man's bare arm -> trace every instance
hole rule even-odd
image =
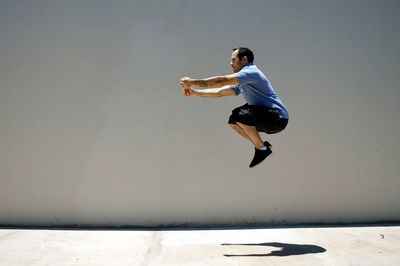
[[[198,79],[184,78],[181,80],[185,86],[190,87],[190,86],[207,87],[218,87],[228,85],[239,85],[239,83],[236,77],[232,74],[233,75],[217,76],[216,76],[204,79]]]
[[[229,85],[218,88],[202,89],[194,89],[190,88],[190,95],[184,95],[187,96],[199,96],[209,98],[213,98],[227,96],[231,96],[236,95],[234,91],[234,90],[231,89]]]

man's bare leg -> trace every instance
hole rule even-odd
[[[242,136],[249,140],[250,141],[251,141],[250,139],[242,128],[236,124],[232,124],[230,123],[229,125]]]
[[[260,148],[264,147],[264,144],[255,126],[250,126],[237,122],[236,123],[244,132],[249,140],[254,144],[255,148]],[[239,130],[238,132],[240,133]]]
[[[273,152],[272,151],[271,149],[272,147],[267,141],[266,148],[255,126],[250,126],[240,123],[236,122],[236,124],[230,124],[231,127],[241,135],[246,138],[248,139],[254,144],[255,148],[255,153],[253,158],[249,166],[251,168],[259,164],[260,163]]]

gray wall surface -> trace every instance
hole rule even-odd
[[[400,32],[399,1],[333,0],[214,1],[176,0],[111,1],[79,0],[44,0],[26,1],[2,0],[0,4],[0,224],[27,225],[139,225],[143,226],[209,224],[342,223],[400,220],[400,85]],[[247,46],[255,52],[255,64],[264,72],[290,112],[288,129],[279,134],[261,136],[274,145],[272,156],[254,170],[247,167],[254,153],[252,145],[229,127],[227,121],[232,109],[245,103],[242,96],[207,99],[199,97],[184,98],[178,80],[184,76],[199,78],[233,73],[229,63],[232,47]]]

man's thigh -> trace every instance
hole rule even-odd
[[[288,120],[280,118],[279,113],[274,109],[263,106],[250,105],[246,104],[245,105],[238,107],[233,110],[228,123],[233,124],[237,122],[250,126],[256,126],[257,130],[269,134],[277,133],[281,131],[286,127]]]
[[[228,124],[236,124],[237,122],[250,126],[256,126],[255,116],[253,112],[251,107],[247,104],[244,105],[236,108],[232,110],[232,114],[229,118]]]

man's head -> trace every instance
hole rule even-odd
[[[230,64],[233,69],[234,73],[236,73],[240,71],[245,65],[254,61],[254,55],[252,51],[248,48],[244,47],[240,47],[238,48],[234,48],[232,53],[231,60]]]

